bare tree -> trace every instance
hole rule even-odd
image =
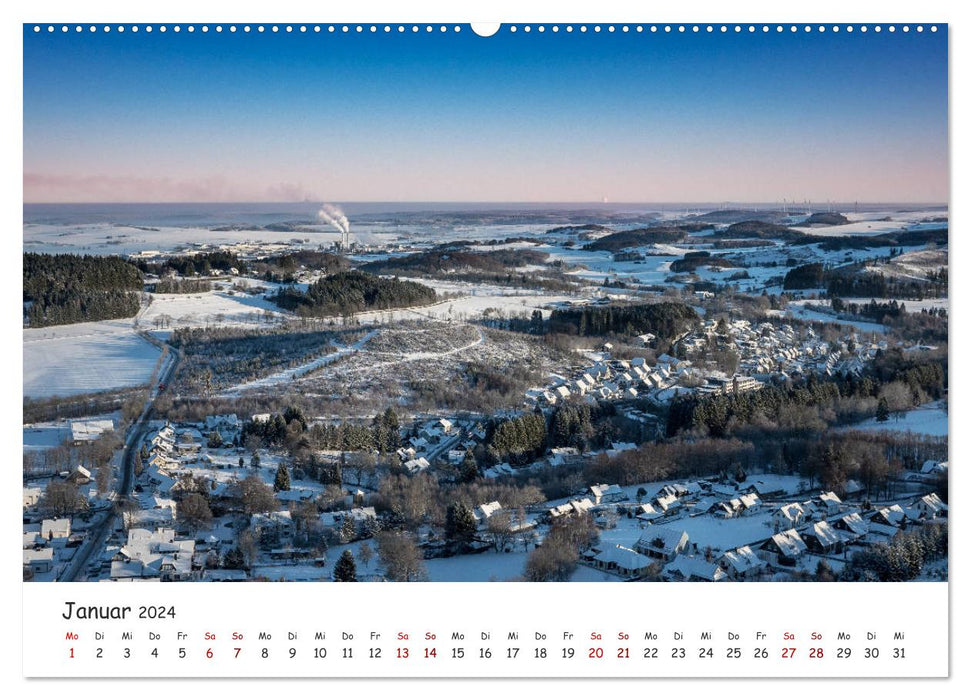
[[[96,482],[98,493],[99,495],[103,495],[109,491],[112,474],[112,468],[110,463],[104,463],[96,470]]]
[[[514,533],[512,529],[512,519],[509,510],[502,510],[493,514],[487,521],[487,534],[495,549],[498,552],[504,551],[512,542],[514,538]]]
[[[193,528],[199,528],[209,523],[212,518],[212,513],[208,502],[206,498],[200,494],[196,493],[189,493],[180,501],[178,509],[178,516],[181,521]]]
[[[409,535],[398,532],[384,532],[377,536],[377,542],[379,557],[385,569],[386,576],[393,581],[418,581],[427,580],[427,572],[420,550]]]
[[[237,495],[246,513],[250,514],[263,513],[275,510],[278,506],[273,489],[256,474],[252,474],[236,484]]]
[[[80,493],[76,484],[71,482],[54,480],[48,483],[41,500],[41,508],[53,517],[60,517],[74,515],[88,509],[88,502]]]

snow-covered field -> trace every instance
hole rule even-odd
[[[884,325],[872,322],[842,319],[834,315],[813,309],[804,308],[809,305],[827,306],[828,302],[821,302],[817,300],[806,299],[790,301],[785,311],[771,310],[767,314],[775,316],[797,318],[806,321],[813,321],[851,326],[861,333],[870,333],[885,334],[887,329]]]
[[[147,330],[155,330],[157,322],[160,326],[162,321],[167,318],[169,328],[188,327],[203,327],[211,325],[256,326],[265,325],[264,315],[269,312],[275,320],[293,317],[261,296],[236,292],[232,294],[226,291],[212,291],[198,294],[152,294],[152,302],[139,317],[140,328]]]
[[[905,306],[908,313],[920,312],[924,310],[940,309],[949,310],[949,298],[937,298],[939,299],[905,300],[896,300],[901,304]],[[863,305],[875,301],[879,303],[889,303],[893,299],[883,298],[845,298],[843,302]],[[819,300],[816,304],[829,306],[831,300]]]
[[[901,416],[891,415],[888,421],[881,422],[873,418],[851,426],[847,429],[870,431],[895,432],[909,432],[933,436],[948,436],[948,413],[946,405],[942,402],[933,402],[906,412]]]
[[[806,226],[794,225],[792,229],[820,236],[864,235],[875,235],[903,230],[939,228],[946,227],[948,222],[932,222],[927,219],[948,215],[945,209],[931,209],[889,213],[885,211],[849,213],[845,214],[849,222],[845,224],[833,226]]]
[[[131,318],[23,330],[23,395],[32,398],[72,395],[140,385],[149,381],[160,354],[159,349],[139,336],[133,329]]]

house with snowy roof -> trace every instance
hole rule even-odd
[[[832,516],[838,514],[842,508],[842,501],[833,491],[821,493],[816,500],[828,516]]]
[[[583,553],[581,557],[584,562],[593,568],[628,579],[641,577],[647,574],[654,562],[651,558],[626,547],[617,544],[600,547],[595,547]]]
[[[430,462],[423,456],[403,462],[403,466],[412,474],[428,469],[430,466]]]
[[[837,530],[846,542],[853,542],[861,540],[866,537],[869,530],[869,524],[857,511],[843,516],[831,523],[832,527]]]
[[[23,549],[23,566],[30,569],[33,574],[37,574],[50,572],[53,568],[54,560],[54,550],[49,547],[37,549]]]
[[[66,539],[70,537],[71,531],[71,520],[68,518],[60,518],[58,519],[46,519],[42,520],[40,528],[40,535],[44,540],[49,541],[55,539]]]
[[[818,554],[830,554],[842,552],[844,541],[840,533],[826,521],[822,520],[814,523],[801,530],[800,534],[810,552]]]
[[[662,578],[668,581],[693,582],[697,581],[714,582],[727,580],[727,575],[717,562],[710,562],[702,557],[697,557],[678,555],[662,569]]]
[[[759,547],[759,555],[773,565],[787,567],[794,566],[801,557],[808,551],[808,547],[799,534],[794,528],[773,535]]]
[[[763,504],[757,493],[742,494],[739,499],[741,508],[740,509],[740,514],[744,516],[749,516],[754,515],[760,511]]]
[[[940,498],[936,493],[931,493],[922,497],[914,504],[914,508],[919,512],[921,518],[926,519],[930,519],[942,517],[946,517],[948,512],[948,507]]]
[[[626,493],[616,484],[596,484],[589,487],[588,491],[593,501],[597,506],[603,503],[614,503],[622,501],[626,499]]]
[[[805,519],[805,511],[801,504],[797,503],[790,503],[780,507],[772,515],[772,521],[773,529],[778,532],[794,528],[802,524]]]
[[[496,513],[503,509],[501,505],[498,501],[492,501],[492,502],[480,504],[473,509],[473,515],[480,527],[484,526],[489,519]]]
[[[655,525],[651,525],[638,540],[634,547],[636,551],[652,558],[664,561],[671,561],[688,547],[689,539],[688,532]]]
[[[766,567],[766,562],[757,556],[750,546],[745,546],[725,552],[719,561],[720,566],[726,571],[733,580],[740,581],[749,580],[759,577]]]
[[[879,509],[869,518],[871,522],[899,528],[905,527],[908,521],[908,517],[902,508],[897,503],[893,505]]]
[[[140,528],[133,528],[128,531],[128,542],[113,555],[111,563],[111,580],[156,579],[164,581],[190,580],[194,577],[192,563],[195,545],[194,539],[177,540],[173,529],[161,528],[152,531]]]

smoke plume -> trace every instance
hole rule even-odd
[[[342,234],[346,236],[349,232],[349,222],[345,214],[336,205],[324,203],[317,213],[318,219],[333,226]]]

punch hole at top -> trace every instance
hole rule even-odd
[[[472,31],[477,35],[483,37],[490,37],[494,35],[499,31],[501,24],[499,23],[472,23],[471,26]]]

